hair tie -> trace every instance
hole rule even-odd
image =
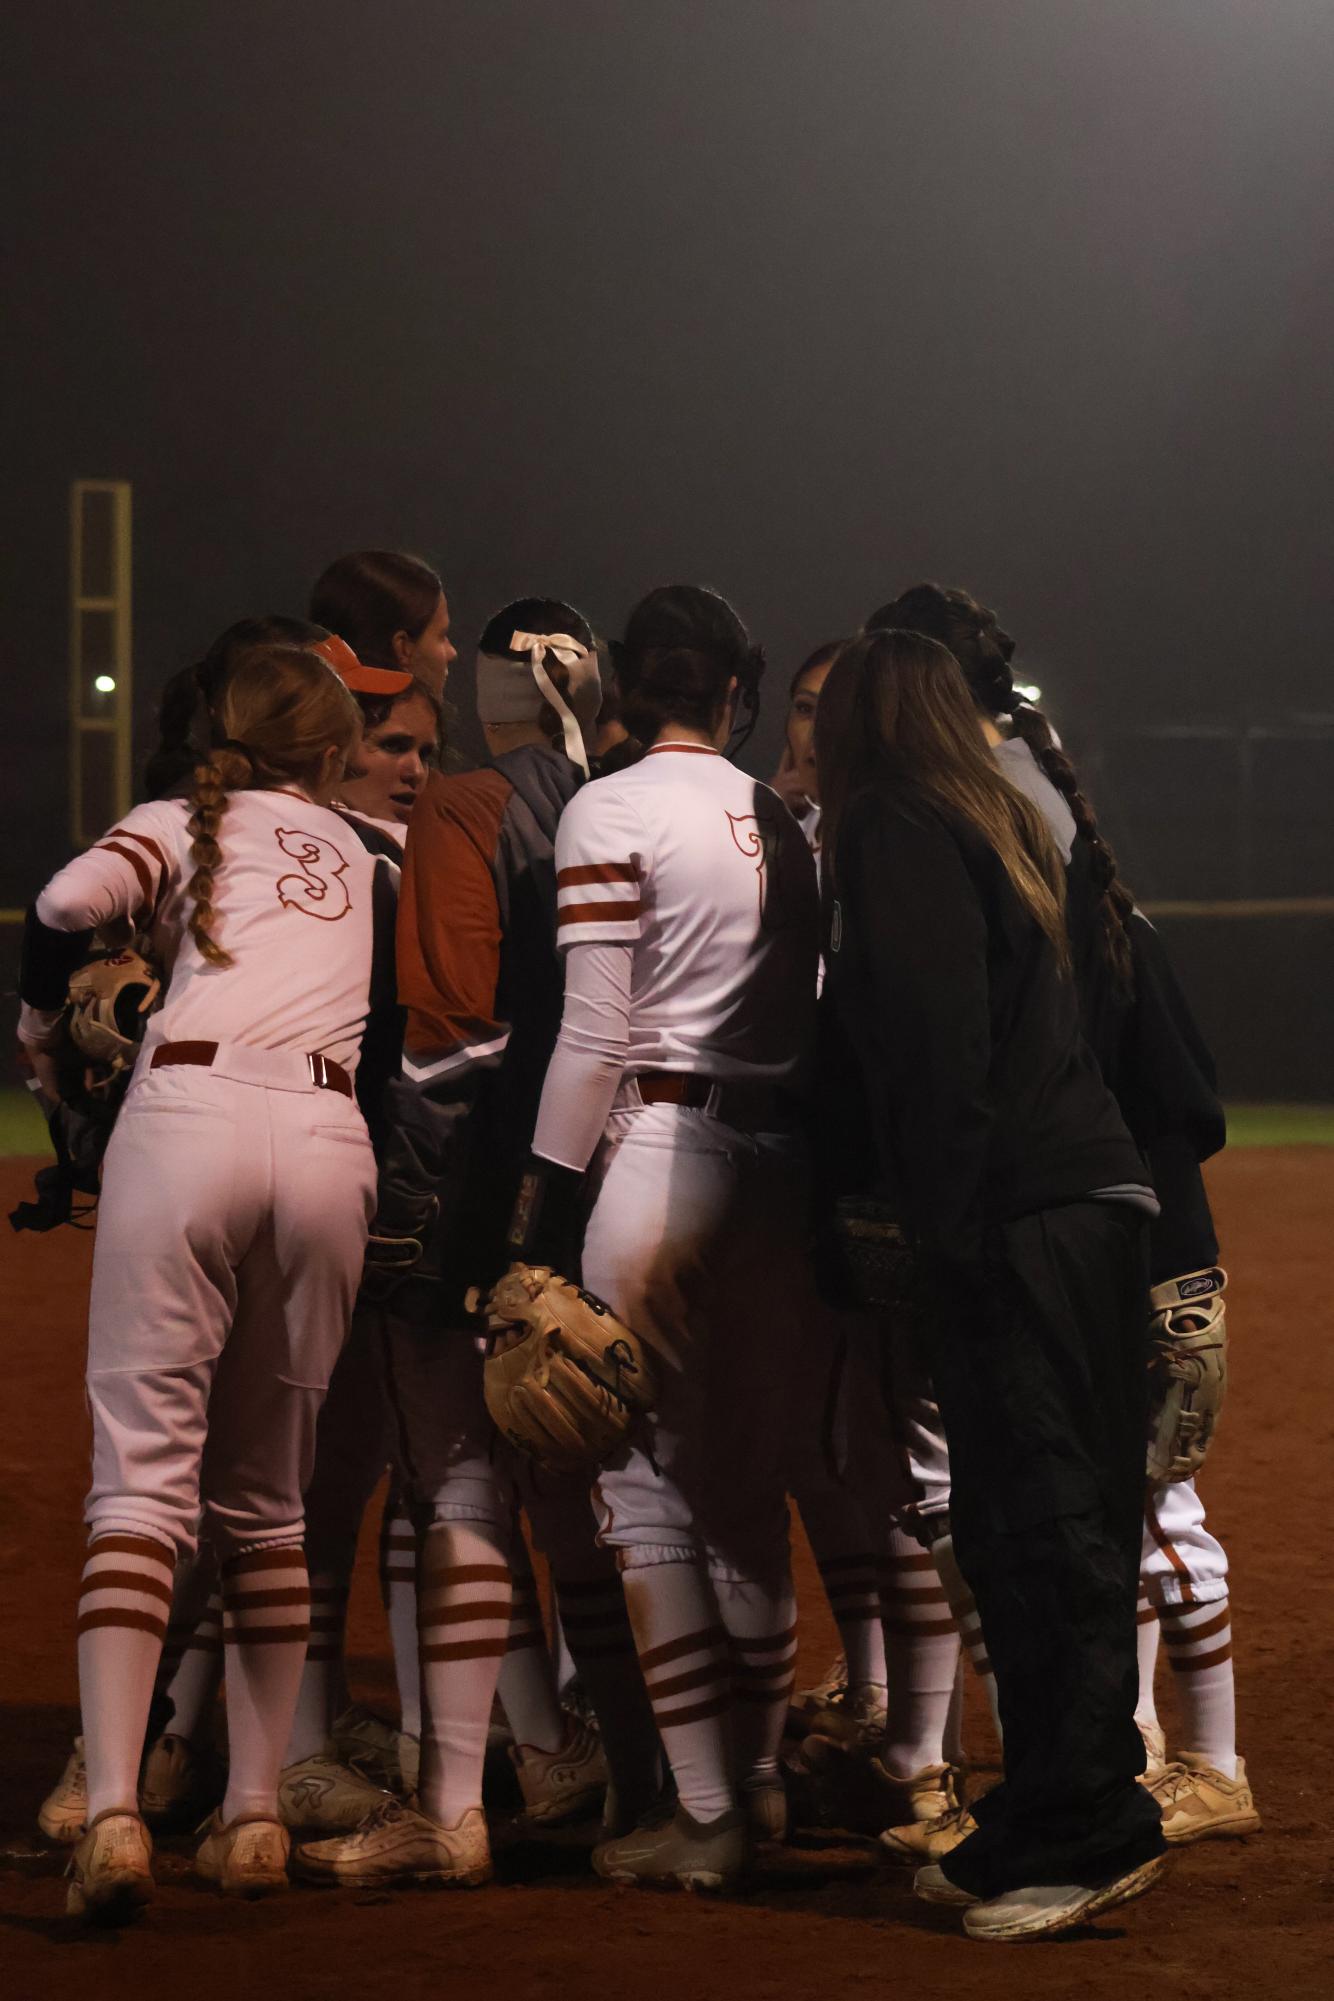
[[[248,746],[241,741],[230,737],[225,737],[216,745],[217,749],[227,751],[240,756],[253,767],[255,763],[254,754]]]

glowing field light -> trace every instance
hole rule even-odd
[[[94,690],[100,694],[109,694],[115,692],[117,683],[113,676],[106,674],[100,674],[95,677],[93,684]]]
[[[1035,704],[1041,699],[1042,689],[1034,684],[1023,684],[1015,683],[1015,692],[1026,702]]]

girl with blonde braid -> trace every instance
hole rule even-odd
[[[309,1629],[301,1495],[310,1475],[316,1419],[350,1319],[374,1195],[373,1155],[352,1085],[369,1004],[375,862],[329,808],[361,729],[356,702],[326,663],[304,648],[264,645],[236,665],[217,708],[214,745],[196,768],[190,797],[142,804],[50,882],[28,916],[20,1032],[40,1065],[58,1041],[64,988],[96,929],[126,917],[148,931],[167,980],[164,1004],[152,1018],[106,1160],[92,1282],[87,1385],[93,1420],[93,1479],[85,1511],[91,1537],[79,1602],[78,1645],[89,1825],[70,1862],[69,1911],[102,1922],[123,1922],[152,1898],[151,1842],[136,1800],[139,1763],[177,1559],[193,1552],[200,1524],[221,1557],[231,1762],[227,1793],[197,1852],[198,1873],[228,1893],[257,1894],[285,1884],[287,1843],[275,1796]]]

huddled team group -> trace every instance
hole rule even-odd
[[[247,619],[167,685],[143,802],[50,881],[28,913],[19,1039],[48,1109],[69,1089],[68,982],[96,945],[137,939],[163,979],[105,1154],[91,1288],[87,1382],[95,1443],[76,1637],[83,1731],[39,1822],[70,1849],[69,1909],[120,1923],[153,1898],[151,1827],[201,1827],[198,1873],[235,1895],[313,1884],[484,1883],[493,1869],[482,1782],[489,1749],[507,1743],[527,1828],[593,1821],[595,1870],[615,1882],[729,1888],[796,1825],[851,1827],[981,1939],[1068,1931],[1153,1885],[1170,1845],[1260,1827],[1236,1744],[1226,1561],[1191,1480],[1150,1437],[1151,1325],[1221,1330],[1224,1277],[1199,1165],[1225,1138],[1211,1065],[1153,928],[1135,907],[1059,739],[1013,681],[1014,641],[965,591],[916,585],[791,677],[784,762],[768,786],[732,761],[757,712],[764,658],[725,599],[695,585],[652,590],[609,645],[569,603],[533,596],[498,611],[477,642],[476,705],[489,756],[478,770],[439,755],[452,639],[441,580],[416,557],[374,550],[332,563],[300,618]],[[564,1273],[623,1320],[656,1356],[656,1405],[604,1465],[557,1474],[514,1451],[488,1416],[476,1305],[514,1260]],[[381,1567],[402,1711],[395,1726],[350,1701],[342,1640],[358,1531],[389,1466]],[[826,1683],[794,1696],[797,1630],[788,1545],[796,1502],[844,1648]],[[1004,1749],[1000,1783],[965,1788],[960,1650],[984,1684]],[[1170,1760],[1153,1702],[1160,1634],[1176,1676],[1181,1735]],[[892,1305],[856,1280],[868,1254],[901,1273]],[[552,1579],[545,1620],[528,1547]],[[226,1756],[218,1754],[215,1703],[225,1680]]]

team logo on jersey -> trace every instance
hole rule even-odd
[[[789,899],[784,893],[783,876],[784,844],[780,824],[773,818],[761,814],[735,815],[729,812],[726,816],[734,845],[742,855],[755,861],[760,922],[766,930],[782,929],[790,920]]]
[[[346,916],[352,904],[343,878],[349,864],[336,846],[324,838],[299,830],[289,830],[278,828],[275,837],[282,852],[297,864],[301,873],[287,873],[277,881],[277,894],[283,907],[294,908],[325,921],[336,921]]]

